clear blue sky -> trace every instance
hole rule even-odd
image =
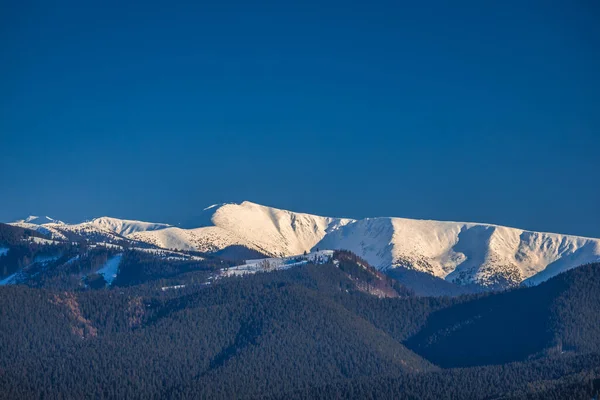
[[[600,7],[595,0],[533,1],[338,1],[198,2],[48,1],[1,2],[0,8],[0,220],[6,221],[32,214],[45,214],[71,221],[103,215],[170,222],[195,214],[211,203],[247,200],[288,209],[335,216],[389,216],[489,222],[531,229],[600,237]]]

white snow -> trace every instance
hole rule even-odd
[[[86,222],[75,224],[68,224],[49,218],[40,221],[39,217],[31,218],[11,223],[12,225],[34,230],[44,234],[49,235],[54,239],[63,240],[67,240],[69,234],[74,234],[95,240],[114,241],[120,240],[125,236],[140,232],[164,229],[172,226],[167,224],[146,222],[105,217],[97,218]],[[28,221],[41,222],[45,222],[43,224],[33,223]]]
[[[317,246],[326,248],[351,250],[380,270],[402,266],[416,269],[458,283],[474,283],[484,284],[493,281],[494,276],[509,276],[520,282],[544,271],[543,281],[565,270],[595,260],[600,254],[600,240],[588,238],[547,233],[541,233],[487,224],[417,220],[398,218],[376,218],[357,221],[327,235]]]
[[[51,223],[58,224],[64,224],[64,222],[52,218],[47,216],[35,216],[31,215],[33,216],[29,216],[23,220],[16,221],[17,223],[21,222],[22,223],[27,223],[31,224],[40,225]]]
[[[112,249],[117,249],[117,250],[121,249],[122,251],[123,247],[123,246],[112,243],[104,242],[97,242],[93,244],[88,247],[93,248],[94,248],[98,246],[104,247]]]
[[[160,223],[152,223],[132,220],[120,219],[108,217],[100,217],[86,223],[80,224],[81,225],[85,224],[113,232],[119,235],[126,236],[138,232],[150,231],[168,228],[172,225]]]
[[[175,285],[171,286],[161,287],[162,292],[163,291],[177,289],[185,288],[187,286],[185,285]]]
[[[57,244],[58,242],[54,240],[51,240],[43,238],[35,237],[31,237],[30,240],[35,243],[40,244]]]
[[[321,250],[323,251],[309,253],[306,255],[300,255],[288,257],[247,260],[245,264],[238,266],[227,268],[221,270],[221,276],[227,277],[234,276],[238,276],[257,273],[258,272],[268,272],[278,270],[283,270],[302,265],[304,265],[310,262],[317,263],[323,263],[328,261],[333,255],[333,251],[329,250]]]
[[[182,252],[163,249],[144,248],[134,247],[131,249],[138,251],[147,253],[170,260],[187,260],[200,261],[206,258]]]
[[[45,235],[49,235],[54,239],[63,240],[67,240],[67,237],[57,229],[53,228],[56,227],[58,228],[63,227],[67,227],[69,226],[59,221],[56,223],[51,223],[51,222],[41,225],[25,222],[25,220],[20,220],[20,221],[9,223],[9,225],[15,226],[36,231]]]
[[[332,218],[292,212],[259,205],[251,202],[244,202],[240,204],[225,204],[218,207],[208,208],[214,211],[211,219],[213,226],[203,227],[194,229],[170,228],[161,230],[136,233],[128,236],[128,238],[152,244],[165,248],[173,248],[206,252],[216,252],[230,246],[244,246],[270,256],[279,257],[301,254],[315,246],[327,233],[353,221],[349,219]]]
[[[163,247],[214,252],[233,245],[244,246],[274,257],[291,256],[318,248],[349,250],[364,258],[371,264],[381,270],[403,266],[421,271],[461,284],[474,283],[490,285],[500,276],[517,284],[527,279],[533,282],[545,280],[565,270],[597,259],[600,255],[600,240],[573,236],[534,232],[488,224],[407,219],[403,218],[370,218],[357,220],[323,217],[286,211],[247,202],[239,204],[226,204],[210,208],[213,227],[190,229],[172,228],[135,234],[129,237]]]
[[[48,224],[44,225],[44,228],[52,230],[61,234],[66,237],[69,234],[74,234],[97,241],[99,240],[106,241],[117,241],[122,239],[121,235],[117,232],[113,231],[108,227],[101,224],[96,224],[92,221],[78,224],[68,225],[62,225]]]
[[[109,232],[124,236],[132,233],[150,230],[164,229],[172,225],[161,223],[155,223],[106,217],[96,218],[90,221],[76,224],[65,224],[64,222],[48,217],[29,216],[25,219],[16,221],[10,224],[26,228],[40,231],[40,232],[54,234],[57,230],[59,235],[61,230],[78,233],[84,233],[96,230],[101,233]]]
[[[95,272],[103,276],[105,281],[110,285],[112,284],[113,280],[117,277],[119,265],[122,258],[122,254],[118,254],[109,259],[102,268]]]
[[[236,245],[245,246],[251,248],[256,248],[253,244],[231,232],[218,227],[213,226],[193,229],[185,229],[174,227],[156,231],[139,232],[128,236],[129,239],[135,240],[168,249],[191,250],[210,253],[218,251],[227,247]]]
[[[36,216],[28,216],[27,218],[10,223],[8,224],[15,226],[36,231],[46,235],[50,236],[54,239],[64,240],[68,239],[59,231],[53,227],[57,227],[68,226],[64,222],[52,218],[47,216],[42,217]]]
[[[244,202],[240,204],[227,204],[217,209],[213,214],[212,221],[216,226],[233,233],[237,236],[253,244],[255,248],[274,256],[286,256],[298,254],[308,251],[318,243],[327,233],[351,222],[353,220],[317,216],[272,208],[249,202]]]

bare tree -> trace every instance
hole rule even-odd
[[[268,272],[272,271],[276,269],[276,267],[275,263],[272,262],[267,259],[264,260],[263,260],[259,263],[259,267],[264,271]]]

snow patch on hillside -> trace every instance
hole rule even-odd
[[[270,272],[278,270],[283,270],[307,264],[311,262],[317,264],[322,264],[328,262],[333,255],[333,251],[327,250],[321,250],[323,251],[314,252],[304,255],[288,257],[274,258],[268,258],[251,260],[247,260],[245,264],[238,266],[222,269],[220,275],[224,277],[239,276],[258,273],[256,272]]]
[[[120,263],[122,258],[122,254],[118,254],[108,260],[103,267],[96,271],[96,273],[102,275],[107,284],[111,285],[114,280],[117,276]]]
[[[43,238],[35,237],[30,237],[30,241],[34,243],[41,244],[59,244],[60,242],[53,240]]]
[[[182,285],[177,285],[161,287],[162,292],[163,291],[172,290],[182,289],[186,287],[186,285]]]

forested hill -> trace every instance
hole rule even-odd
[[[310,264],[278,271],[234,278],[221,278],[208,285],[192,285],[203,274],[191,270],[178,278],[186,287],[157,290],[153,281],[132,282],[111,288],[80,291],[38,289],[21,286],[0,286],[0,398],[113,398],[372,398],[387,399],[560,398],[589,399],[599,391],[600,370],[598,321],[600,264],[583,266],[553,278],[541,286],[494,294],[480,294],[457,297],[417,297],[352,254],[338,251],[327,264]],[[526,323],[527,315],[542,323],[547,333],[538,338]],[[489,348],[508,349],[510,343],[518,350],[505,357],[506,351],[485,350]],[[481,346],[468,340],[475,337],[482,342]],[[465,363],[465,354],[473,355]]]
[[[382,375],[397,375],[437,370],[435,366],[408,350],[397,340],[336,300],[337,294],[360,298],[378,298],[364,292],[357,283],[360,267],[345,260],[342,268],[332,265],[309,265],[291,270],[223,280],[212,287],[179,295],[176,290],[149,297],[137,295],[139,287],[74,293],[15,287],[1,287],[2,317],[0,336],[1,367],[4,391],[0,395],[12,398],[53,397],[60,393],[72,398],[97,397],[121,398],[134,396],[149,397],[157,396],[227,398],[245,394],[279,393],[347,378]]]
[[[0,245],[5,246],[9,246],[14,245],[19,243],[23,240],[34,237],[42,238],[46,238],[45,235],[37,231],[16,226],[0,223]]]
[[[407,341],[409,347],[431,361],[443,367],[455,367],[502,363],[523,360],[533,355],[596,352],[600,351],[600,263],[583,266],[562,274],[536,287],[518,289],[488,296],[449,307],[430,316],[424,328],[416,335]]]

